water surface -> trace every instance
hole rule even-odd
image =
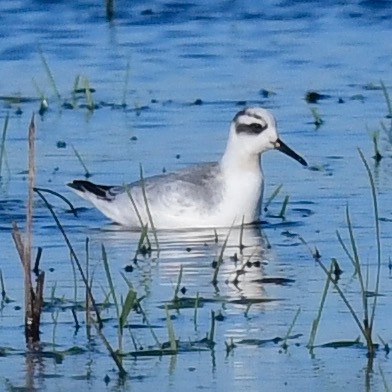
[[[348,241],[344,210],[349,205],[362,262],[369,272],[369,290],[373,290],[376,267],[374,225],[369,180],[356,148],[362,149],[377,184],[383,250],[380,289],[374,334],[390,344],[390,274],[388,262],[391,251],[391,143],[381,130],[379,147],[385,159],[375,165],[371,133],[390,121],[379,80],[391,88],[391,21],[388,2],[320,2],[264,1],[232,1],[180,3],[162,2],[118,2],[114,20],[108,23],[103,6],[89,0],[71,4],[56,1],[6,0],[1,3],[1,118],[10,114],[0,192],[0,220],[1,266],[8,296],[16,302],[5,304],[0,314],[1,344],[7,354],[1,358],[0,379],[4,389],[10,386],[62,391],[74,387],[90,390],[189,390],[259,390],[261,386],[269,390],[384,390],[380,368],[390,386],[392,370],[388,355],[379,349],[372,372],[368,371],[365,348],[316,348],[311,356],[306,346],[325,283],[325,275],[299,237],[319,251],[326,266],[334,256],[342,267],[341,287],[362,319],[360,290],[352,266],[338,242],[336,230]],[[109,223],[101,214],[74,196],[64,184],[85,174],[70,145],[79,150],[95,182],[119,184],[138,179],[140,162],[146,175],[175,170],[195,163],[219,159],[225,146],[230,119],[246,105],[260,105],[274,110],[282,139],[307,159],[311,169],[306,169],[276,151],[263,156],[267,198],[282,183],[283,189],[264,215],[265,225],[246,229],[243,236],[244,251],[241,257],[238,229],[231,232],[216,286],[212,285],[213,261],[218,258],[228,231],[158,232],[161,250],[133,261],[141,233],[125,231]],[[171,310],[176,335],[182,342],[202,340],[210,329],[212,310],[217,317],[213,349],[161,357],[124,358],[124,365],[130,376],[123,386],[98,335],[89,340],[84,326],[76,333],[70,308],[84,299],[83,283],[77,275],[76,288],[68,250],[47,208],[36,198],[33,245],[43,247],[41,266],[46,272],[45,299],[50,303],[43,316],[42,335],[43,349],[52,355],[24,356],[22,271],[11,237],[11,221],[16,220],[23,226],[26,200],[27,128],[32,112],[37,112],[43,95],[50,105],[43,116],[37,115],[37,185],[61,193],[81,209],[76,219],[62,202],[48,195],[80,259],[85,261],[85,239],[89,238],[91,267],[94,271],[93,289],[98,301],[104,303],[108,285],[102,264],[101,244],[105,245],[117,293],[125,296],[128,288],[120,273],[124,273],[138,293],[149,320],[160,342],[168,341],[164,305],[172,300],[182,265],[181,297],[205,299],[195,318],[194,308]],[[360,333],[343,303],[332,290],[328,296],[315,343],[355,340]],[[87,110],[85,96],[79,93],[74,110],[72,91],[77,74],[85,77],[94,89],[95,111]],[[114,347],[118,347],[114,306],[105,310],[105,334]],[[149,328],[134,328],[130,330],[138,349],[156,344]],[[300,312],[285,351],[275,337],[285,337],[299,308]],[[309,105],[303,97],[311,89],[329,97]],[[61,364],[52,356],[76,346],[85,351],[76,355],[65,354]],[[60,97],[56,94],[43,64],[42,54],[49,65]],[[316,108],[325,123],[317,129],[310,108]],[[285,220],[278,218],[285,195],[290,196]],[[128,330],[123,341],[126,353],[135,349]],[[133,312],[129,322],[143,326],[143,317]],[[226,356],[226,344],[232,341],[237,346]]]

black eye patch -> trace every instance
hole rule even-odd
[[[236,128],[236,132],[237,134],[242,133],[250,134],[251,135],[255,135],[259,134],[263,131],[268,128],[268,125],[266,123],[264,126],[259,123],[253,123],[249,124],[238,124]]]

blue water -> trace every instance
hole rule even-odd
[[[298,237],[302,236],[312,249],[317,246],[326,265],[336,256],[344,270],[341,286],[357,311],[361,313],[361,299],[353,267],[336,239],[336,229],[348,240],[344,211],[349,204],[363,265],[369,269],[369,290],[373,289],[376,263],[373,214],[369,180],[356,148],[362,149],[377,184],[383,250],[379,304],[374,333],[390,344],[390,275],[387,264],[391,253],[391,144],[379,122],[389,126],[388,111],[379,81],[383,81],[392,94],[391,66],[392,54],[390,5],[388,1],[370,2],[271,1],[165,2],[116,2],[114,20],[108,22],[102,2],[2,1],[0,29],[0,119],[10,116],[0,188],[0,263],[9,297],[16,301],[5,305],[0,314],[0,347],[13,347],[18,353],[0,358],[0,389],[12,386],[49,390],[90,389],[231,390],[286,390],[384,390],[380,367],[390,382],[392,373],[390,359],[380,350],[375,361],[374,373],[366,375],[366,349],[316,349],[313,358],[305,348],[325,283],[325,276]],[[98,337],[88,342],[84,327],[74,336],[73,318],[69,310],[43,313],[42,341],[63,351],[75,344],[87,350],[85,354],[66,356],[61,364],[44,357],[32,364],[19,353],[24,353],[22,272],[10,234],[13,219],[23,226],[27,191],[27,127],[33,112],[37,113],[43,96],[50,106],[43,116],[37,115],[37,185],[61,193],[82,209],[76,219],[59,199],[49,197],[80,259],[85,261],[85,237],[90,239],[90,260],[94,272],[94,291],[99,301],[104,301],[108,286],[102,265],[101,244],[106,246],[116,289],[125,296],[127,287],[120,274],[128,264],[135,268],[127,276],[141,297],[150,322],[162,326],[156,332],[160,341],[168,340],[164,312],[159,306],[172,299],[181,264],[186,297],[198,294],[212,301],[200,309],[195,331],[193,309],[181,310],[173,324],[177,335],[182,341],[202,339],[210,327],[211,310],[222,313],[226,318],[217,324],[214,351],[159,358],[125,359],[124,365],[133,379],[119,387],[114,365]],[[227,233],[219,233],[217,245],[214,232],[159,233],[162,250],[132,265],[140,234],[119,230],[67,189],[66,183],[85,174],[70,145],[78,149],[95,182],[117,184],[138,179],[140,162],[147,176],[219,158],[224,150],[229,124],[236,112],[248,104],[269,107],[276,115],[282,139],[308,160],[310,170],[274,151],[263,157],[267,198],[280,183],[282,191],[270,206],[263,232],[247,230],[245,260],[258,261],[262,266],[249,268],[236,286],[233,281],[237,267],[231,258],[238,251],[239,233],[231,235],[217,289],[211,284],[213,259],[217,257]],[[73,300],[75,293],[69,252],[48,210],[36,197],[34,245],[43,247],[41,266],[46,272],[45,298],[55,297]],[[342,302],[333,291],[329,292],[316,343],[355,339],[360,333]],[[292,333],[303,335],[289,342],[287,354],[279,345],[271,344],[261,347],[238,343],[243,339],[268,339],[285,336],[299,307],[300,313]],[[69,109],[76,76],[80,75],[94,90],[95,111],[88,111],[84,94],[79,94],[75,109]],[[114,308],[103,314],[110,319],[104,331],[113,345],[117,346]],[[379,148],[384,157],[377,167],[373,159],[372,131],[380,130]],[[141,346],[155,344],[149,331],[132,331]],[[308,105],[304,94],[311,89],[330,97]],[[285,195],[290,195],[285,221],[270,216],[279,214]],[[270,299],[274,301],[252,305],[246,318],[244,299]],[[261,283],[264,277],[280,277],[293,280],[290,284]],[[324,123],[317,129],[310,108],[316,108]],[[41,56],[47,61],[60,96],[55,91]],[[77,300],[84,300],[83,284],[77,277]],[[232,338],[237,347],[226,357],[226,343]],[[126,333],[126,351],[133,350],[130,334]],[[132,314],[131,321],[142,323],[141,315]],[[105,386],[104,375],[110,375],[109,386]]]

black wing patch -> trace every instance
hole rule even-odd
[[[72,183],[66,184],[72,188],[82,192],[87,192],[85,191],[92,193],[98,197],[104,199],[108,199],[108,195],[107,192],[114,186],[98,185],[88,181],[82,180],[74,180]]]

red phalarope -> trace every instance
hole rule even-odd
[[[276,149],[293,158],[306,167],[306,161],[281,141],[278,135],[275,118],[270,111],[262,108],[247,108],[237,113],[231,123],[228,141],[225,152],[219,162],[198,164],[175,172],[154,176],[122,186],[99,185],[83,180],[76,180],[68,185],[80,196],[90,202],[106,216],[115,222],[131,228],[140,227],[141,223],[138,214],[144,224],[149,223],[148,212],[151,213],[155,228],[162,229],[194,228],[207,227],[227,227],[255,222],[259,220],[264,184],[260,158],[261,154],[269,150]],[[147,200],[147,209],[143,190],[143,186]],[[130,195],[132,196],[135,206],[131,202]]]

